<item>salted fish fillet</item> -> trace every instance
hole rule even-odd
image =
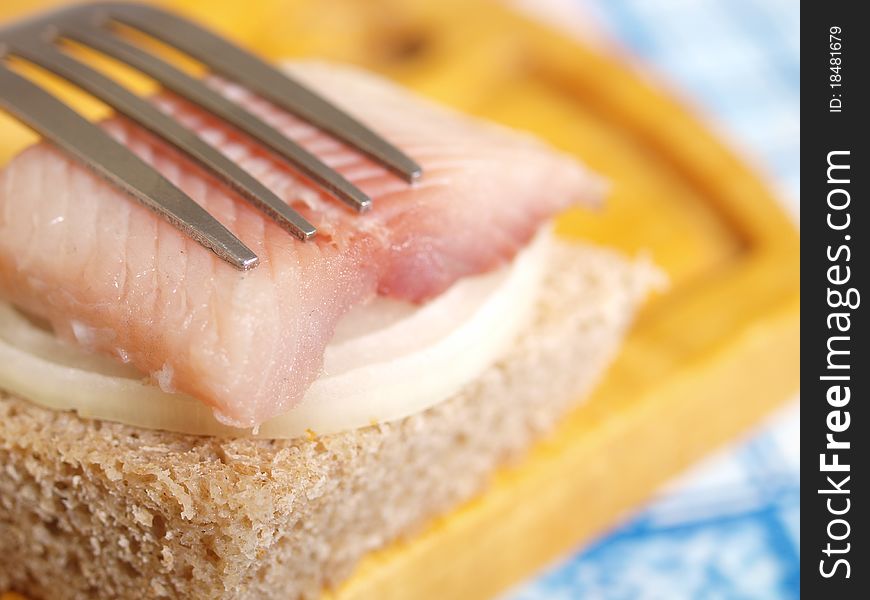
[[[49,322],[58,335],[91,350],[115,356],[149,374],[165,389],[187,392],[212,407],[218,420],[233,426],[251,427],[296,405],[320,370],[324,351],[339,318],[351,308],[380,295],[420,303],[439,294],[459,278],[485,272],[511,260],[547,219],[571,205],[597,202],[602,187],[598,179],[578,163],[530,137],[438,107],[372,75],[349,67],[317,63],[288,64],[288,72],[372,127],[424,167],[423,180],[411,186],[353,150],[238,87],[218,79],[212,82],[222,93],[239,102],[321,158],[372,197],[375,208],[361,216],[325,196],[286,165],[208,115],[174,97],[160,96],[154,101],[262,181],[316,225],[319,234],[313,242],[301,243],[178,154],[122,118],[107,121],[107,130],[213,214],[260,257],[260,267],[247,272],[235,270],[161,219],[47,144],[36,144],[12,160],[0,175],[0,296]]]

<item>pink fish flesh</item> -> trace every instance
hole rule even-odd
[[[47,320],[63,338],[132,363],[166,389],[184,391],[209,404],[222,423],[249,428],[291,408],[317,376],[337,320],[352,307],[379,295],[421,303],[439,294],[461,277],[485,272],[510,261],[548,218],[574,204],[597,202],[601,188],[599,180],[578,163],[530,137],[438,107],[372,75],[346,67],[308,63],[290,66],[292,74],[373,128],[423,165],[424,178],[412,187],[353,150],[234,85],[216,81],[218,88],[306,147],[372,197],[375,208],[361,216],[321,194],[286,165],[212,117],[177,99],[161,96],[154,101],[262,181],[316,225],[319,234],[313,242],[301,243],[174,151],[121,118],[106,122],[107,130],[213,214],[261,258],[258,269],[238,272],[161,219],[47,144],[36,144],[11,161],[0,175],[0,296]]]

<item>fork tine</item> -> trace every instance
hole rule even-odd
[[[105,102],[117,111],[151,131],[194,159],[231,186],[293,234],[303,240],[313,237],[316,229],[298,213],[235,163],[190,131],[146,101],[132,93],[106,76],[51,46],[43,45],[32,47],[26,45],[14,47],[16,54],[64,78]]]
[[[341,139],[384,164],[409,182],[416,180],[422,173],[421,167],[409,157],[346,113],[259,58],[196,24],[157,8],[139,5],[115,4],[108,6],[108,12],[116,19],[181,50],[206,65],[214,71],[234,80],[277,105]]]
[[[115,58],[150,76],[169,89],[218,116],[267,146],[288,160],[306,175],[324,187],[338,198],[357,210],[367,210],[371,204],[370,198],[343,177],[300,146],[235,103],[228,100],[198,80],[189,76],[171,65],[136,46],[118,38],[106,31],[82,26],[71,26],[63,29],[63,35]]]
[[[70,155],[165,218],[182,231],[232,265],[243,270],[255,267],[259,260],[251,250],[201,207],[124,146],[37,85],[0,64],[0,109],[4,109]]]

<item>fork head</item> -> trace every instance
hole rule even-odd
[[[3,64],[6,57],[16,57],[39,66],[81,88],[173,146],[204,167],[298,238],[306,241],[317,233],[313,225],[244,170],[189,130],[122,85],[66,52],[59,42],[68,39],[126,63],[254,139],[333,196],[360,212],[371,207],[371,201],[363,192],[303,148],[237,104],[215,92],[203,82],[116,34],[113,24],[128,26],[179,50],[219,74],[242,85],[281,108],[323,130],[374,159],[410,183],[417,179],[423,171],[412,159],[339,108],[250,53],[190,21],[160,9],[139,4],[99,3],[61,9],[0,29],[0,106],[77,160],[158,213],[237,268],[246,269],[257,265],[257,256],[194,201],[127,149],[42,88]]]

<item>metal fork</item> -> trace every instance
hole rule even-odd
[[[117,24],[130,27],[179,50],[200,63],[363,152],[411,183],[423,172],[414,161],[352,117],[255,56],[198,25],[164,10],[140,4],[97,3],[58,10],[0,29],[0,107],[88,167],[159,214],[201,244],[238,269],[250,269],[259,263],[256,255],[204,209],[120,143],[32,81],[4,65],[4,58],[16,57],[50,71],[97,98],[189,156],[301,240],[313,238],[315,227],[247,172],[154,105],[68,53],[60,43],[67,39],[124,62],[150,77],[169,90],[207,110],[260,143],[337,198],[360,212],[371,207],[371,198],[303,148],[237,104],[225,98],[200,81],[117,34]]]

